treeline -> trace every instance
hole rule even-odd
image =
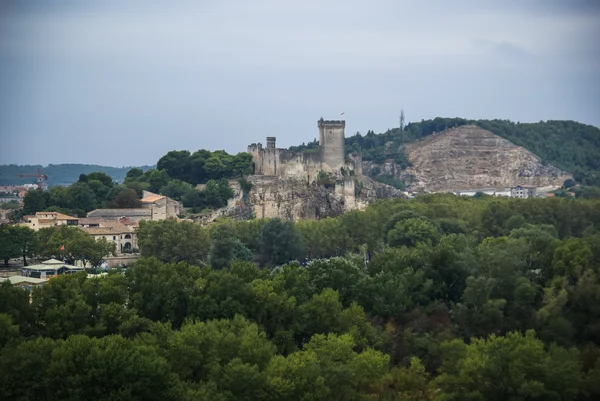
[[[192,154],[188,151],[171,151],[159,159],[157,166],[157,170],[163,170],[168,174],[170,178],[175,179],[195,185],[208,182],[210,180],[219,180],[223,178],[233,178],[240,177],[252,174],[253,170],[253,163],[252,156],[246,152],[241,152],[236,155],[231,155],[224,151],[220,150],[212,152],[203,149],[197,151]]]
[[[140,198],[144,190],[161,194],[182,202],[183,206],[191,208],[195,212],[223,207],[233,195],[228,179],[233,178],[241,179],[253,171],[252,156],[247,153],[231,155],[223,151],[214,151],[200,150],[191,155],[189,151],[171,151],[159,160],[156,169],[144,170],[140,168],[131,168],[125,175],[122,184],[118,184],[108,175],[102,172],[95,172],[80,175],[75,183],[67,187],[53,186],[47,191],[34,190],[27,193],[24,199],[24,207],[21,213],[14,213],[16,219],[28,214],[34,214],[41,211],[55,211],[84,218],[88,212],[98,208],[141,208]],[[198,189],[196,184],[202,184],[202,188]]]
[[[23,209],[15,214],[15,218],[19,219],[24,215],[31,215],[43,211],[57,212],[78,217],[85,217],[89,211],[99,208],[136,208],[141,207],[140,196],[142,192],[135,191],[139,188],[125,184],[121,185],[114,182],[110,176],[99,172],[93,172],[87,175],[81,174],[77,182],[69,186],[53,186],[48,191],[36,190],[31,190],[27,192],[23,200]],[[140,169],[131,169],[145,174],[151,174],[154,170],[150,170],[145,173]]]
[[[24,266],[27,266],[31,258],[44,259],[57,259],[73,265],[78,261],[82,262],[84,266],[88,263],[94,267],[98,267],[106,257],[112,255],[116,256],[116,246],[114,242],[109,242],[104,238],[96,239],[91,235],[80,228],[65,225],[45,228],[36,231],[24,226],[1,224],[0,229],[0,259],[7,267],[11,258],[22,258]]]
[[[48,166],[36,165],[0,165],[0,185],[12,185],[35,184],[37,180],[36,177],[19,177],[20,174],[37,174],[39,169],[49,177],[46,182],[49,186],[62,185],[68,185],[76,182],[81,174],[89,174],[95,172],[99,172],[104,173],[112,178],[115,182],[122,182],[126,174],[132,167],[113,167],[96,165],[76,164],[49,164]],[[140,166],[139,168],[145,171],[154,168],[154,166]]]
[[[253,162],[252,157],[249,153],[243,152],[233,155],[221,150],[212,152],[203,149],[192,153],[188,151],[171,151],[159,159],[156,169],[145,172],[139,169],[132,169],[127,173],[124,183],[125,187],[133,189],[139,194],[144,190],[161,194],[182,202],[183,206],[191,208],[195,212],[205,209],[213,209],[223,207],[233,195],[233,191],[229,186],[229,179],[242,179],[253,172]]]
[[[48,191],[34,190],[28,191],[23,200],[23,206],[22,215],[31,215],[43,211],[57,212],[78,217],[85,217],[88,212],[97,208],[127,208],[140,207],[140,202],[136,191],[125,186],[116,184],[108,174],[97,172],[93,172],[88,175],[84,174],[80,175],[77,182],[69,186],[53,186]]]
[[[350,400],[367,399],[410,400],[474,400],[539,399],[592,400],[600,397],[600,281],[600,200],[468,198],[437,194],[421,196],[413,200],[386,200],[333,219],[293,222],[276,219],[234,222],[226,220],[207,227],[172,220],[142,223],[138,232],[140,249],[146,257],[122,274],[115,272],[102,279],[85,279],[83,275],[61,276],[32,291],[31,303],[25,290],[5,284],[0,287],[0,394],[7,399],[89,399]]]

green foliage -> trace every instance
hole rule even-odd
[[[375,176],[375,179],[380,182],[391,186],[395,188],[400,190],[404,190],[405,188],[405,183],[394,176],[390,174],[383,174],[385,175]]]
[[[384,200],[339,217],[293,223],[277,219],[244,221],[220,220],[207,228],[185,221],[142,222],[138,234],[144,257],[124,272],[112,271],[106,276],[88,279],[85,272],[57,277],[31,291],[0,282],[0,393],[3,399],[66,399],[357,400],[372,399],[395,400],[543,399],[592,400],[600,395],[600,280],[599,200],[469,198],[440,194],[420,196],[412,200]],[[19,256],[33,244],[32,255],[89,260],[90,241],[79,228],[63,226],[40,230],[29,240],[13,248],[10,226],[0,226],[0,252]],[[145,174],[133,171],[132,179]]]
[[[228,200],[233,196],[233,191],[231,188],[227,179],[223,178],[218,181],[210,180],[206,183],[204,190],[198,190],[192,189],[191,191],[187,191],[182,197],[182,201],[184,206],[204,209],[205,208],[213,209],[222,207],[226,205]]]
[[[317,175],[317,185],[320,185],[329,188],[333,187],[335,184],[335,180],[332,174],[324,171],[319,171]]]
[[[252,173],[253,169],[252,160],[252,156],[248,153],[242,152],[235,155],[231,155],[224,151],[218,151],[212,152],[205,150],[200,150],[192,154],[188,151],[171,151],[159,159],[156,169],[165,171],[171,179],[177,179],[195,185],[201,183],[205,183],[211,180],[219,180],[223,178],[228,178],[243,177]]]
[[[443,345],[445,357],[441,369],[441,374],[435,381],[444,394],[440,399],[447,400],[477,400],[542,399],[571,400],[576,399],[580,378],[580,369],[578,352],[553,346],[546,350],[543,343],[536,339],[534,331],[528,331],[525,336],[515,332],[508,333],[505,337],[491,336],[487,339],[474,339],[468,346],[458,339]]]
[[[88,263],[93,267],[98,267],[106,257],[112,255],[116,256],[116,244],[105,239],[95,240],[93,236],[78,227],[67,226],[63,226],[43,228],[34,233],[36,246],[33,252],[36,254],[45,258],[55,258],[61,260],[66,260],[72,263],[79,260],[85,265]]]
[[[206,263],[210,247],[210,239],[207,230],[200,226],[189,221],[178,221],[174,219],[168,219],[161,221],[141,221],[137,232],[139,245],[141,254],[148,257],[155,257],[164,262],[186,262],[192,264],[198,265]]]
[[[120,187],[120,190],[110,205],[114,208],[141,208],[141,203],[135,190],[133,189]]]
[[[279,265],[300,257],[302,253],[302,245],[301,238],[295,229],[294,224],[289,221],[284,221],[278,218],[274,218],[266,222],[262,228],[260,235],[260,258],[263,265],[270,266]]]

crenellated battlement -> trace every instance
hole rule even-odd
[[[345,128],[345,120],[325,120],[321,117],[318,121],[318,127],[321,128]]]

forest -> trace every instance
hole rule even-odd
[[[207,227],[184,221],[142,222],[138,231],[141,259],[126,270],[115,270],[103,278],[88,278],[82,273],[60,276],[30,292],[3,282],[0,294],[0,398],[14,400],[432,400],[592,400],[600,398],[600,200],[575,199],[506,199],[485,196],[474,198],[437,194],[419,196],[413,200],[391,199],[374,202],[366,210],[350,212],[336,218],[293,222],[276,219],[241,221],[222,220]]]

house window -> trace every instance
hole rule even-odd
[[[113,236],[113,240],[116,240],[116,236]]]

